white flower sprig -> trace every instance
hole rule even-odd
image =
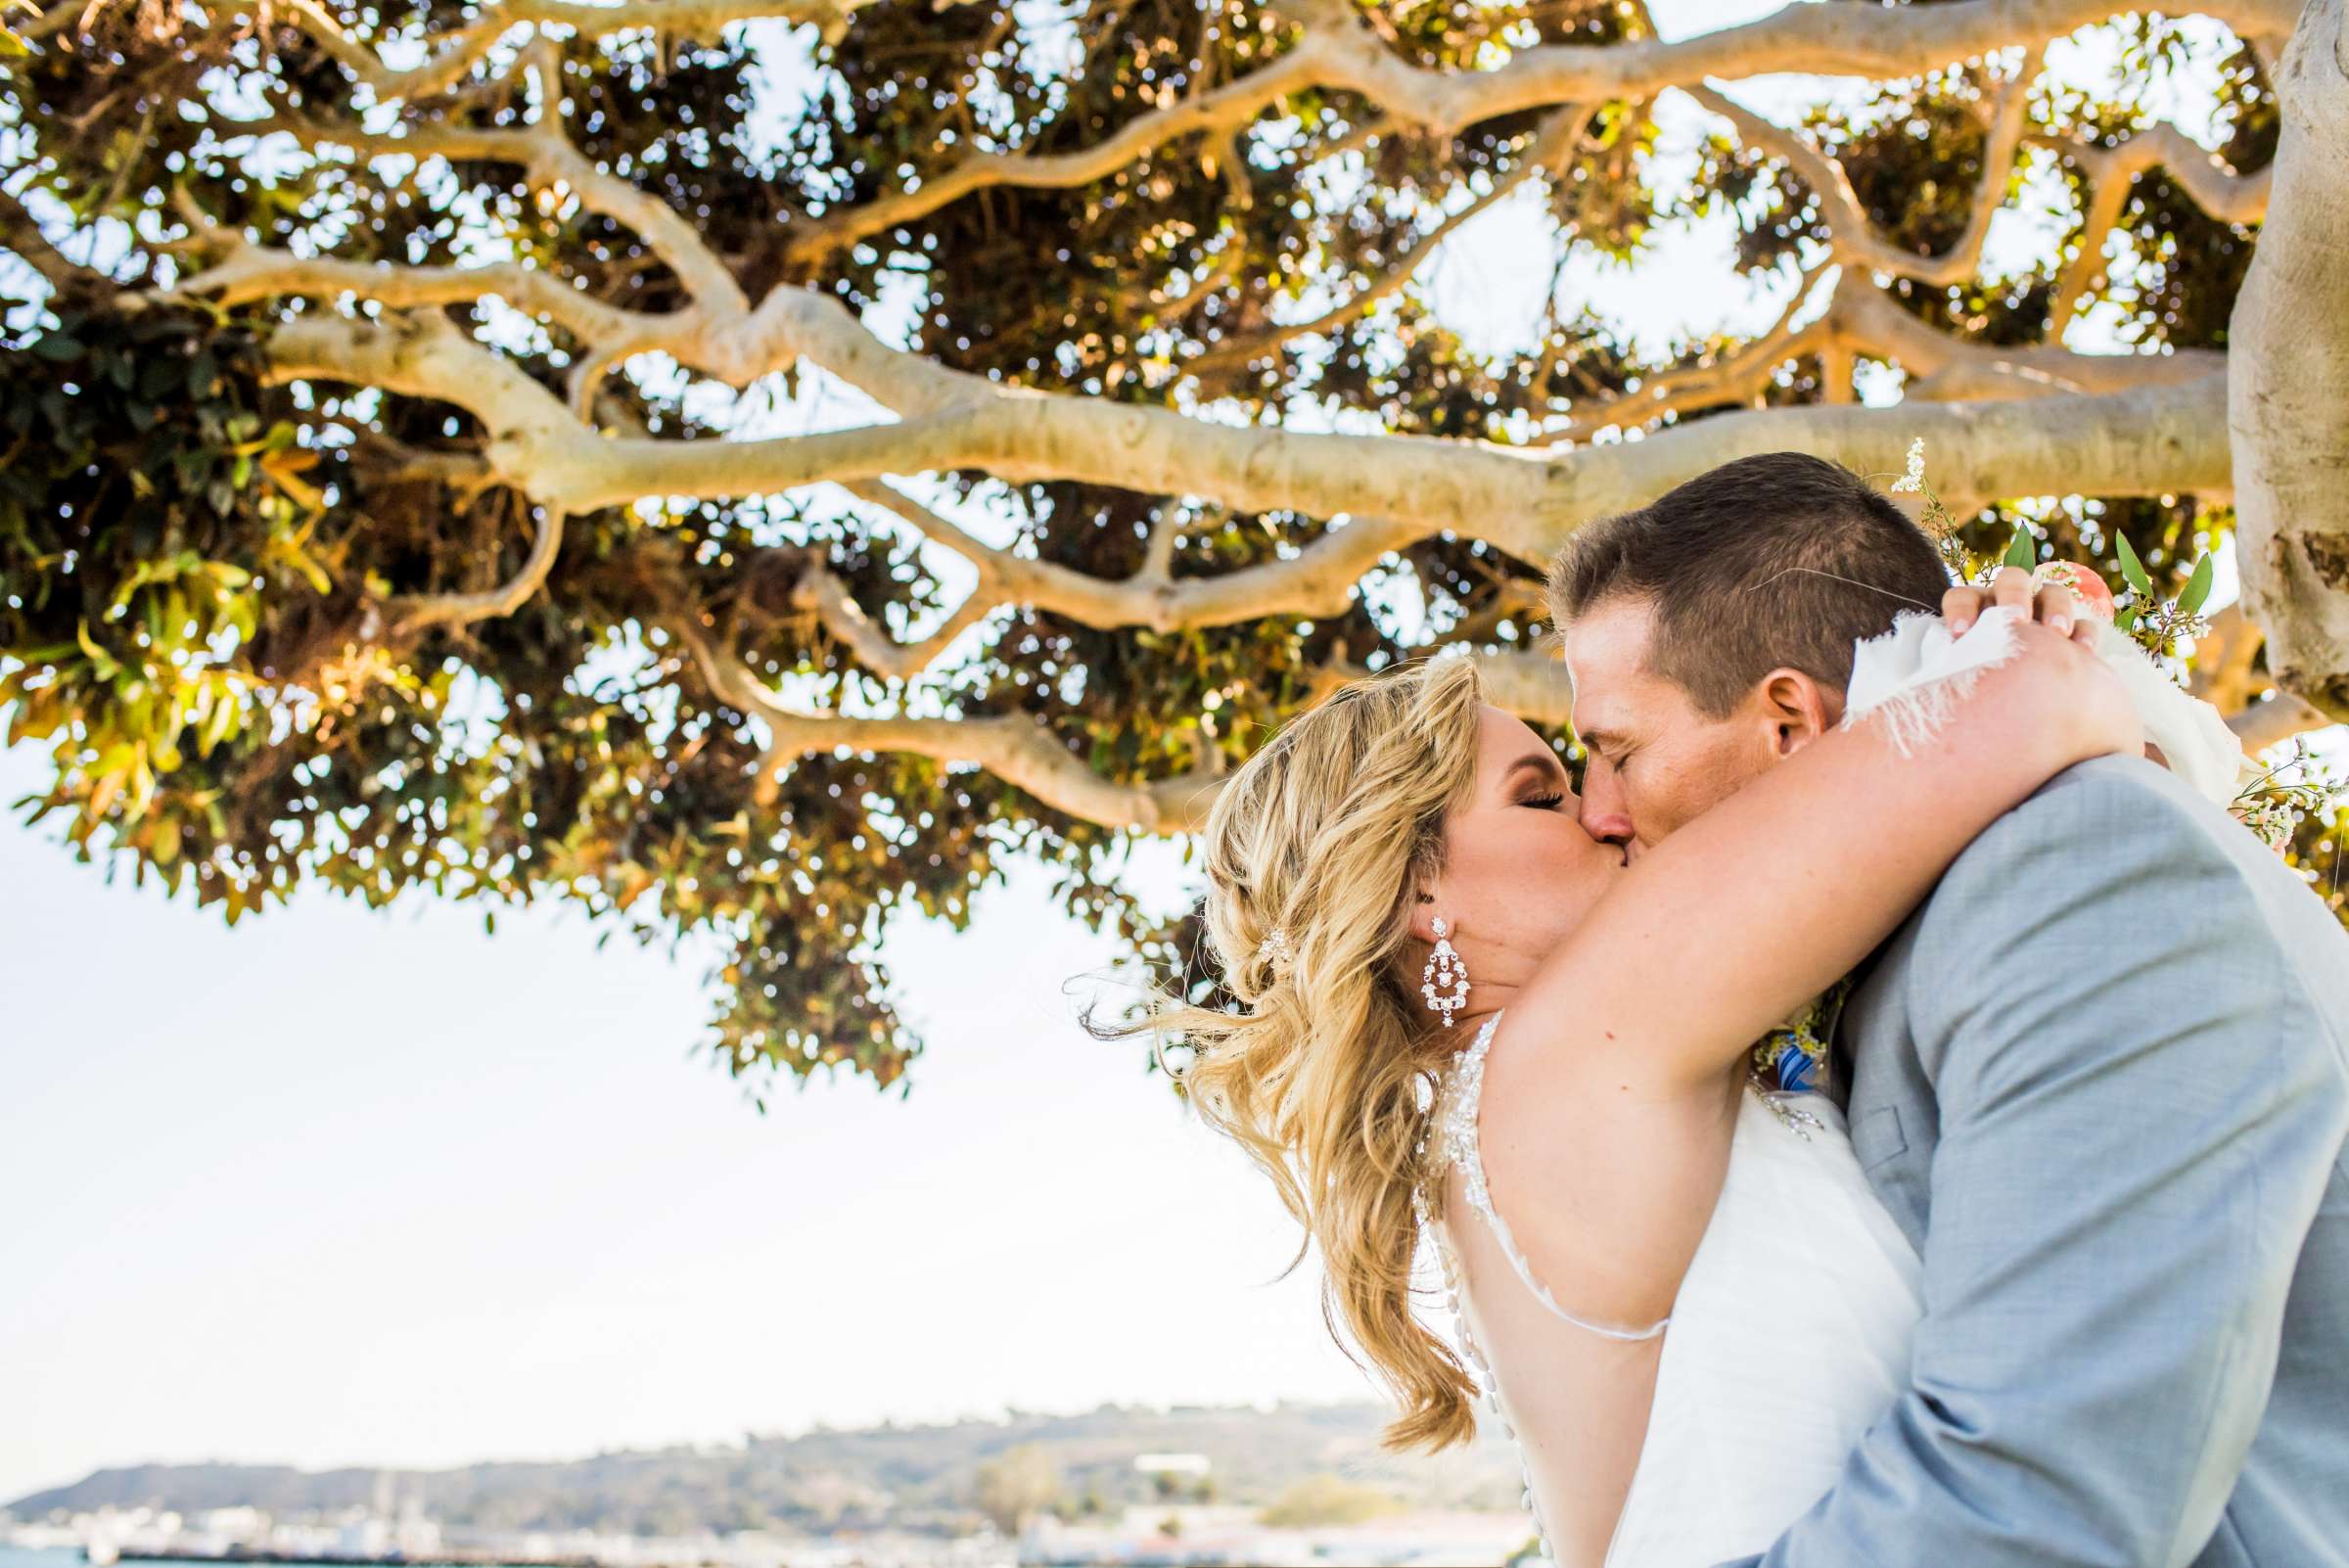
[[[1924,502],[1918,522],[1934,542],[1952,576],[1960,583],[1973,580],[1980,570],[1962,542],[1960,526],[1926,479],[1924,464],[1924,441],[1921,437],[1914,438],[1908,449],[1905,472],[1887,486],[1889,492],[1920,494]]]
[[[2239,792],[2230,811],[2279,853],[2292,841],[2302,822],[2309,817],[2331,817],[2349,796],[2349,786],[2327,775],[2302,737],[2294,737],[2291,755],[2269,768]]]
[[[1907,453],[1907,464],[1904,474],[1889,484],[1889,490],[1896,493],[1922,493],[1925,487],[1923,456],[1924,452],[1924,439],[1920,437],[1913,439]]]

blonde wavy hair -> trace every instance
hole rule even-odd
[[[1206,929],[1236,1011],[1203,1008],[1164,995],[1138,1026],[1191,1047],[1188,1066],[1174,1067],[1203,1121],[1233,1137],[1268,1176],[1307,1234],[1293,1268],[1316,1244],[1326,1265],[1322,1315],[1343,1349],[1350,1338],[1404,1409],[1382,1435],[1387,1448],[1438,1450],[1473,1437],[1476,1388],[1455,1353],[1411,1312],[1411,1274],[1418,1228],[1411,1197],[1423,1178],[1417,1150],[1429,1118],[1420,1098],[1454,1049],[1419,997],[1410,921],[1419,886],[1443,864],[1446,817],[1474,784],[1482,687],[1472,662],[1451,657],[1354,682],[1294,720],[1234,774],[1205,825]],[[1283,933],[1285,952],[1266,948],[1272,932]]]

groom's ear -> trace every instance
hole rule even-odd
[[[1834,728],[1842,713],[1840,694],[1830,694],[1814,677],[1798,669],[1783,668],[1772,671],[1755,690],[1755,704],[1761,717],[1770,728],[1770,742],[1773,755],[1783,760]]]

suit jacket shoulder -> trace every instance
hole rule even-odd
[[[1989,828],[1962,853],[1926,901],[1863,969],[1839,1028],[1836,1048],[1856,1151],[1879,1194],[1913,1241],[1921,1242],[1931,1215],[1930,1159],[1941,1133],[1943,1089],[2019,1068],[2011,1052],[2040,1053],[2021,1070],[2051,1071],[2132,1038],[2158,1039],[2186,987],[2246,988],[2270,1013],[2273,1048],[2307,1055],[2299,1071],[2338,1075],[2349,1035],[2349,936],[2311,889],[2249,832],[2153,763],[2107,757],[2066,770]],[[2029,1009],[2053,1025],[2017,1035],[1997,1016]]]
[[[2025,962],[2063,963],[2081,942],[2156,956],[2224,951],[2241,983],[2273,985],[2278,1005],[2305,1004],[2316,1016],[2317,1033],[2337,1041],[2349,1032],[2349,934],[2309,885],[2251,833],[2162,768],[2143,760],[2112,757],[2095,760],[2062,772],[1983,833],[1959,856],[1917,913],[1911,958],[1940,982],[1907,992],[1912,1031],[1929,1036],[1935,999],[1969,991],[1988,1001],[2022,978],[2010,970],[1970,987],[1951,983],[1981,969],[1981,955],[2020,956]],[[2160,992],[2161,973],[2128,974],[2128,966],[2089,961],[2081,972]],[[1941,1043],[1963,1051],[1963,1030]]]

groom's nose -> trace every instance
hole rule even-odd
[[[1595,811],[1586,807],[1583,816],[1583,827],[1595,840],[1625,846],[1631,845],[1635,836],[1635,825],[1629,815],[1619,810]]]
[[[1621,793],[1615,789],[1603,765],[1587,768],[1579,808],[1580,823],[1593,840],[1628,846],[1635,838],[1635,827]]]

